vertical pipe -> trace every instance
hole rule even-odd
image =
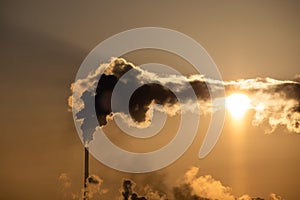
[[[87,193],[88,193],[87,188],[87,180],[89,176],[89,154],[88,149],[86,146],[84,149],[84,189],[83,200],[88,200]]]

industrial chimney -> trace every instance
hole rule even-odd
[[[88,181],[89,173],[89,154],[88,147],[85,147],[84,150],[84,185],[83,200],[88,200],[87,182]]]

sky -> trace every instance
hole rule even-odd
[[[0,7],[1,39],[1,114],[0,142],[1,170],[0,199],[72,199],[71,194],[77,195],[81,192],[83,177],[83,146],[76,131],[72,114],[68,105],[68,98],[71,94],[70,87],[83,60],[96,45],[110,36],[132,28],[149,26],[169,28],[183,33],[193,38],[205,48],[218,67],[224,81],[236,81],[240,79],[270,78],[281,81],[294,80],[299,76],[300,29],[299,2],[295,1],[202,1],[129,1],[90,2],[73,1],[2,1]],[[269,124],[265,123],[253,126],[254,111],[247,111],[242,120],[236,120],[227,112],[223,130],[219,140],[210,154],[203,159],[198,160],[198,152],[209,124],[209,117],[205,116],[201,117],[200,125],[196,139],[184,155],[170,166],[154,172],[142,174],[134,174],[117,171],[106,166],[91,156],[89,172],[98,176],[102,181],[95,182],[102,187],[96,189],[95,199],[116,199],[121,194],[123,178],[136,183],[135,190],[141,196],[159,191],[166,193],[171,200],[175,191],[182,191],[183,185],[188,185],[193,195],[203,196],[206,191],[201,191],[203,184],[212,188],[229,187],[221,194],[237,197],[247,194],[252,197],[260,197],[268,199],[272,192],[286,199],[298,199],[300,182],[297,177],[300,164],[300,136],[283,125],[268,133]],[[128,53],[122,57],[136,66],[149,62],[159,62],[173,67],[185,75],[194,74],[195,70],[183,60],[169,53],[156,50],[144,50]],[[145,141],[129,140],[119,131],[112,121],[104,129],[113,133],[108,137],[121,147],[136,151],[152,150],[164,145],[169,138],[157,138],[157,145],[147,145]],[[179,116],[168,117],[164,131],[172,134],[177,129],[176,125],[180,120]]]

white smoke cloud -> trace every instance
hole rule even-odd
[[[270,196],[270,200],[284,200],[282,197],[273,193],[271,193]]]
[[[220,181],[216,180],[210,175],[206,175],[198,176],[199,168],[193,167],[186,172],[179,185],[174,188],[177,193],[177,198],[175,194],[175,200],[180,200],[179,198],[195,199],[200,200],[204,199],[207,200],[213,200],[217,199],[222,200],[265,200],[262,198],[256,197],[252,197],[247,194],[245,194],[239,197],[232,194],[232,188],[223,185]],[[283,198],[278,195],[271,193],[269,197],[270,200],[283,200]],[[178,195],[179,192],[182,195]]]
[[[167,196],[166,194],[159,191],[155,190],[152,188],[150,187],[152,186],[147,185],[144,189],[146,199],[149,200],[168,200]]]
[[[199,168],[195,167],[191,167],[179,181],[177,185],[173,186],[173,193],[168,195],[165,193],[154,189],[148,184],[141,190],[140,190],[141,186],[139,186],[131,180],[123,180],[122,187],[120,191],[123,196],[119,196],[118,200],[268,200],[284,200],[281,196],[271,193],[267,199],[259,197],[252,197],[247,194],[241,196],[237,196],[232,193],[232,188],[223,185],[220,181],[216,180],[210,175],[199,175]],[[134,190],[136,189],[141,192],[139,194]]]
[[[216,180],[209,175],[201,176],[197,176],[198,174],[199,168],[195,167],[193,167],[188,171],[187,171],[184,177],[183,181],[184,183],[189,185],[192,189],[192,193],[198,196],[211,199],[233,200],[236,198],[231,194],[231,188],[223,186],[221,182]]]
[[[286,99],[279,94],[271,94],[258,92],[256,96],[249,96],[253,108],[255,112],[253,121],[252,122],[253,125],[256,126],[260,125],[265,122],[269,124],[270,128],[266,131],[269,133],[273,132],[277,127],[281,125],[287,128],[287,130],[291,132],[300,133],[300,129],[299,125],[300,119],[300,112],[294,112],[293,109],[298,106],[299,102],[294,99]]]
[[[123,180],[122,188],[118,191],[121,192],[115,198],[119,200],[217,200],[268,200],[259,197],[252,197],[247,194],[245,194],[239,197],[232,194],[232,188],[225,186],[219,181],[215,179],[210,175],[199,175],[199,168],[195,167],[191,167],[179,181],[177,185],[169,186],[169,188],[173,187],[173,194],[169,194],[165,191],[159,191],[153,188],[150,183],[145,186],[139,186],[131,180]],[[83,198],[84,190],[74,192],[71,178],[66,173],[62,173],[58,178],[63,199],[82,200]],[[91,175],[87,180],[87,195],[88,199],[103,199],[102,195],[107,193],[110,190],[102,188],[103,180],[95,175]],[[281,196],[271,193],[268,199],[269,200],[285,200]],[[136,187],[140,193],[139,195],[135,190]]]

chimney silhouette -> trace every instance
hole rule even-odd
[[[85,147],[84,150],[84,187],[83,200],[88,200],[87,182],[88,181],[89,173],[89,154],[88,147]]]

